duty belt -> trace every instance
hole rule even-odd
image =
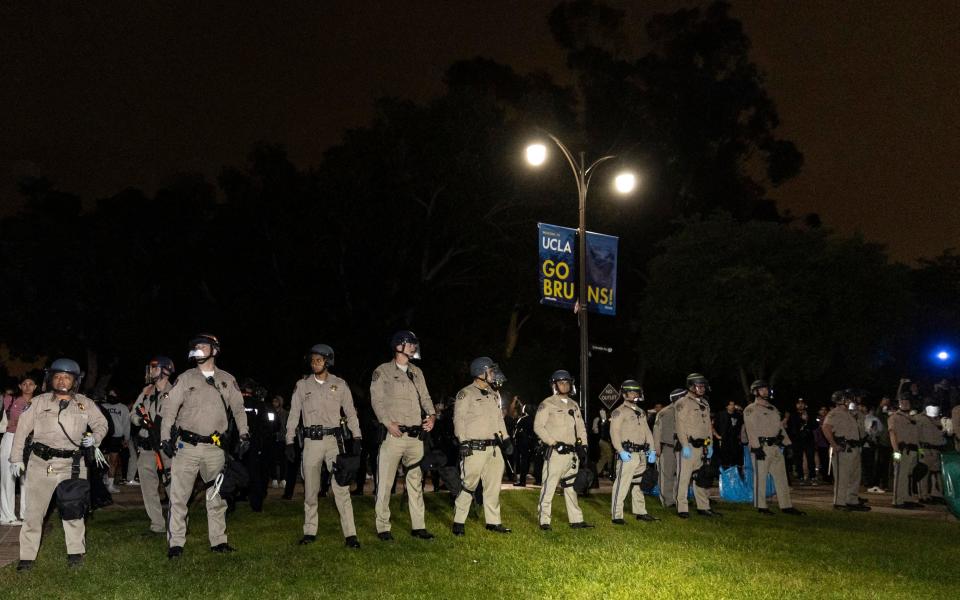
[[[303,428],[304,435],[306,438],[314,440],[321,440],[326,436],[332,435],[339,438],[342,434],[342,430],[338,427],[323,427],[318,425],[316,426],[311,426]]]
[[[487,439],[485,440],[468,440],[461,442],[460,446],[468,448],[472,450],[476,450],[480,451],[484,450],[489,447],[497,445],[497,440],[493,439]]]
[[[140,449],[147,450],[152,449],[152,447],[149,438],[143,438],[138,436],[135,440],[136,447]]]
[[[38,442],[33,442],[32,447],[32,452],[43,460],[49,460],[53,458],[71,458],[79,454],[79,450],[67,450],[54,448]]]
[[[180,439],[188,443],[195,445],[199,443],[215,444],[218,442],[213,438],[218,437],[218,432],[208,436],[201,435],[187,430],[180,430],[179,435]]]
[[[844,448],[845,452],[850,450],[861,447],[864,443],[860,440],[852,440],[844,438],[839,436],[835,436],[835,441]]]
[[[904,450],[909,451],[917,451],[920,447],[916,444],[910,444],[902,442],[898,444],[898,449],[902,451]]]
[[[563,455],[571,453],[575,450],[575,445],[562,442],[559,442],[553,446],[553,450],[559,454]]]
[[[693,448],[699,448],[704,447],[710,445],[710,441],[709,438],[693,438],[688,436],[688,439]]]
[[[779,445],[783,442],[784,436],[781,434],[776,436],[770,437],[759,437],[759,441],[764,444],[771,446]]]
[[[649,450],[649,444],[636,444],[626,441],[622,443],[623,449],[628,452],[645,452]]]
[[[918,446],[922,449],[926,449],[939,450],[944,446],[942,445],[937,445],[926,443],[921,442]]]
[[[400,425],[399,430],[403,433],[407,434],[410,437],[417,438],[422,434],[423,430],[422,426],[408,426]]]

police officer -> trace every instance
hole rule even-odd
[[[662,505],[666,508],[676,505],[677,489],[678,454],[679,446],[676,436],[676,401],[685,395],[687,391],[679,387],[669,394],[669,404],[656,413],[653,429],[654,446],[658,456],[658,487]]]
[[[182,555],[186,536],[187,504],[198,472],[204,482],[210,483],[223,471],[228,449],[221,446],[221,436],[228,434],[228,410],[235,421],[241,439],[240,452],[241,456],[249,445],[248,425],[244,416],[243,396],[235,378],[230,374],[216,367],[216,359],[220,351],[220,343],[213,334],[199,334],[190,341],[188,357],[197,366],[181,374],[174,385],[161,401],[161,449],[172,459],[168,532],[168,558],[173,559]],[[226,521],[227,502],[218,494],[207,494],[206,503],[209,543],[212,551],[222,553],[235,551],[227,542]]]
[[[862,505],[859,500],[860,474],[860,430],[857,420],[851,412],[848,405],[852,400],[852,395],[846,391],[835,391],[831,398],[836,405],[826,416],[821,426],[821,430],[830,447],[831,456],[830,460],[834,486],[833,504],[835,509],[849,511],[870,511],[869,507]]]
[[[782,513],[799,516],[805,514],[792,506],[783,448],[792,445],[792,441],[784,430],[780,413],[769,401],[770,391],[769,384],[764,380],[756,380],[750,385],[750,390],[756,400],[744,409],[744,423],[754,466],[754,505],[760,514],[773,515],[767,506],[766,492],[766,484],[768,472],[773,478],[779,506]]]
[[[916,416],[919,432],[920,460],[927,468],[927,474],[917,483],[920,503],[943,503],[943,497],[941,463],[941,452],[946,449],[947,441],[940,422],[940,406],[936,404],[928,404],[924,410],[924,414]]]
[[[465,525],[478,483],[483,483],[483,503],[486,529],[499,533],[511,533],[510,529],[503,526],[501,521],[499,496],[505,465],[503,454],[512,455],[513,443],[508,436],[501,408],[500,389],[506,379],[499,367],[490,357],[477,357],[471,362],[470,371],[473,382],[459,391],[454,404],[454,433],[459,442],[460,454],[461,490],[456,499],[454,521],[451,529],[455,536],[465,535]]]
[[[612,446],[617,455],[614,485],[611,496],[611,507],[612,523],[619,525],[624,525],[624,503],[628,494],[632,496],[632,511],[637,520],[654,521],[659,520],[646,512],[645,498],[639,484],[639,479],[649,464],[655,463],[657,455],[653,435],[648,426],[645,411],[639,406],[644,400],[643,390],[637,381],[630,379],[624,381],[621,385],[622,404],[612,412],[610,420],[610,435]]]
[[[915,419],[910,413],[912,408],[911,399],[907,394],[901,394],[898,403],[898,410],[888,418],[888,425],[894,463],[893,507],[903,509],[920,507],[912,485],[912,475],[919,459],[918,455],[920,436],[919,428]]]
[[[678,514],[679,518],[688,518],[688,489],[692,480],[698,514],[709,517],[720,516],[716,511],[711,510],[707,489],[697,484],[694,474],[701,469],[712,456],[713,451],[709,404],[705,396],[709,385],[707,379],[699,373],[691,373],[686,380],[687,393],[676,402],[676,435],[681,448],[681,453],[676,498]]]
[[[538,506],[538,518],[541,530],[551,530],[551,515],[553,498],[557,487],[563,481],[562,487],[570,527],[577,529],[594,527],[584,521],[578,502],[577,494],[572,485],[580,466],[587,460],[586,429],[577,403],[569,396],[575,393],[574,380],[567,370],[558,370],[553,373],[550,379],[553,394],[540,403],[534,421],[534,431],[546,447],[543,470],[541,491]]]
[[[71,359],[62,358],[53,362],[47,371],[45,389],[53,390],[35,397],[19,419],[10,458],[15,478],[26,472],[23,494],[29,498],[19,538],[20,558],[17,571],[32,569],[40,544],[44,518],[51,498],[56,494],[64,531],[69,567],[82,566],[85,550],[85,514],[89,506],[89,486],[74,486],[70,481],[87,479],[87,470],[83,460],[82,449],[99,445],[109,431],[107,421],[91,399],[77,393],[82,376],[79,365]],[[27,467],[24,463],[24,449],[27,438],[33,434]]]
[[[160,431],[161,397],[173,387],[169,380],[175,371],[175,365],[170,358],[163,356],[156,356],[147,364],[145,376],[147,384],[134,404],[130,416],[131,422],[140,428],[134,441],[138,450],[137,467],[144,507],[150,522],[150,532],[165,534],[166,528],[159,490],[162,484],[161,475],[168,475],[169,462],[159,449]]]
[[[418,467],[424,456],[423,436],[434,428],[435,410],[426,386],[423,371],[411,362],[420,358],[420,343],[412,331],[398,331],[391,337],[391,347],[395,358],[382,364],[373,371],[370,389],[372,407],[379,422],[385,430],[378,454],[375,512],[378,537],[381,541],[393,541],[390,522],[390,491],[396,476],[398,465],[402,462],[406,470],[406,489],[412,528],[411,536],[421,539],[430,539],[434,537],[425,527],[423,491],[422,487],[423,471]]]
[[[327,344],[316,344],[308,351],[311,373],[296,383],[286,426],[286,458],[293,462],[296,458],[295,437],[302,416],[304,440],[303,455],[303,471],[305,495],[303,537],[298,543],[303,545],[315,542],[318,526],[317,511],[322,469],[325,464],[330,473],[334,473],[334,463],[339,455],[349,452],[358,456],[362,435],[350,389],[345,380],[329,372],[335,361],[334,350]],[[330,478],[346,548],[361,548],[357,538],[349,486],[341,486],[334,477]],[[353,440],[344,439],[342,422],[346,423]]]

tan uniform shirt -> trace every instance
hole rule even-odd
[[[566,396],[556,394],[547,398],[540,403],[534,421],[534,431],[544,444],[551,446],[559,442],[574,444],[579,439],[585,445],[587,440],[585,425],[577,403]]]
[[[769,404],[764,405],[754,401],[745,408],[743,412],[744,421],[748,442],[751,448],[765,447],[767,444],[762,444],[759,438],[771,438],[782,434],[784,438],[781,445],[788,445],[792,443],[782,425],[781,414],[775,407]]]
[[[711,440],[711,428],[709,404],[703,399],[699,399],[689,391],[686,395],[677,400],[675,404],[676,418],[676,434],[682,446],[691,446],[689,438]]]
[[[898,444],[906,444],[919,445],[919,430],[916,419],[907,413],[898,410],[888,418],[888,427],[891,433],[895,435]],[[892,450],[899,450],[896,447]]]
[[[653,435],[648,426],[645,411],[631,402],[625,402],[611,413],[610,434],[613,447],[618,452],[623,451],[622,442],[630,442],[636,445],[650,444],[651,449],[656,450]]]
[[[469,440],[492,440],[498,434],[504,439],[508,436],[500,404],[501,398],[499,392],[482,389],[472,383],[458,391],[454,405],[454,434],[461,442]]]
[[[941,428],[939,419],[933,419],[924,414],[916,416],[919,432],[919,440],[921,443],[933,446],[942,446],[946,444],[946,437]]]
[[[370,389],[372,407],[377,418],[384,426],[392,422],[405,426],[419,426],[422,422],[421,410],[427,415],[434,415],[435,411],[421,369],[412,363],[408,363],[408,372],[404,372],[393,360],[379,366],[373,372]]]
[[[234,376],[217,368],[213,375],[213,385],[209,384],[199,368],[193,368],[181,374],[172,388],[164,394],[161,403],[161,440],[170,439],[170,428],[175,424],[181,428],[199,435],[208,436],[216,432],[225,433],[228,426],[227,416],[224,401],[231,411],[236,421],[239,435],[248,434],[247,419],[242,418],[245,414],[242,395]]]
[[[144,427],[143,420],[139,413],[139,406],[145,406],[150,419],[156,424],[157,418],[161,413],[162,400],[164,395],[163,391],[159,392],[154,396],[154,384],[150,384],[145,387],[141,394],[135,402],[130,412],[130,419],[133,424],[143,428],[139,431],[138,436],[145,439],[149,436],[148,430]],[[171,387],[168,384],[167,391]]]
[[[856,419],[845,406],[837,406],[829,411],[824,420],[823,425],[831,425],[834,437],[841,437],[846,439],[855,441],[859,439],[860,432],[858,424]]]
[[[15,435],[10,457],[10,463],[23,462],[23,451],[27,437],[33,432],[33,441],[60,450],[77,450],[82,441],[83,436],[90,428],[97,446],[108,433],[108,425],[105,417],[91,399],[78,393],[69,402],[68,406],[61,411],[59,403],[53,393],[45,393],[35,397],[20,417]]]
[[[654,424],[653,435],[657,451],[659,452],[661,444],[668,444],[673,445],[675,442],[675,427],[676,413],[674,404],[670,404],[657,413]]]
[[[340,427],[341,411],[346,423],[354,438],[362,437],[351,391],[345,380],[328,372],[325,382],[321,383],[311,374],[297,382],[291,400],[291,406],[286,425],[286,444],[293,444],[296,434],[296,430],[302,414],[304,427],[319,426],[326,428]]]

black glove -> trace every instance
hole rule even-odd
[[[164,440],[160,442],[160,450],[169,458],[173,458],[175,453],[175,448],[173,444],[172,440]]]
[[[351,446],[352,446],[351,451],[354,456],[360,456],[362,449],[362,438],[353,438]]]
[[[513,442],[511,438],[507,437],[502,440],[502,450],[505,456],[512,456],[514,453],[514,446]]]
[[[238,455],[242,457],[249,450],[250,446],[250,438],[249,434],[243,434],[240,438],[240,442],[238,450]]]
[[[755,449],[751,449],[752,454],[753,453],[757,460],[764,460],[766,457],[763,447],[759,447]]]
[[[286,444],[285,449],[285,456],[288,462],[296,462],[296,448],[295,444]]]
[[[790,446],[785,446],[783,449],[783,454],[785,459],[788,460],[792,460],[794,456],[794,451],[792,445],[788,445]]]

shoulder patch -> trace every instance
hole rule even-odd
[[[376,382],[380,377],[380,373],[379,369],[378,369],[373,372],[371,382]]]
[[[546,407],[545,403],[541,403],[538,407],[538,412],[544,410]]]
[[[460,390],[456,396],[456,400],[461,400],[466,397],[466,391],[464,390]]]

